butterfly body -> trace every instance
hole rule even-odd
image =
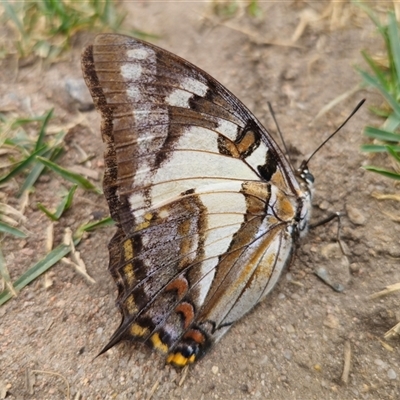
[[[150,44],[121,35],[105,34],[96,37],[94,44],[85,50],[82,57],[83,74],[96,106],[102,116],[102,134],[105,145],[105,161],[104,192],[118,229],[109,245],[110,259],[109,269],[118,286],[117,304],[122,314],[122,323],[103,352],[124,339],[146,343],[167,354],[167,362],[181,367],[198,360],[229,328],[236,321],[249,311],[271,291],[291,257],[298,239],[306,234],[310,215],[313,179],[305,164],[300,171],[294,171],[272,138],[245,106],[231,93],[205,72],[177,56]]]

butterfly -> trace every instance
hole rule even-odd
[[[296,171],[271,136],[246,107],[227,89],[204,71],[172,53],[140,40],[116,34],[100,34],[82,53],[83,76],[102,118],[101,131],[105,147],[105,172],[103,184],[111,215],[116,222],[117,230],[109,244],[109,270],[118,288],[117,304],[122,315],[122,322],[100,354],[124,339],[144,343],[166,354],[166,362],[181,368],[198,360],[224,335],[235,322],[247,313],[273,289],[284,269],[291,261],[296,244],[308,233],[314,179],[305,161]]]

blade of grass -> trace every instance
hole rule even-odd
[[[61,167],[54,163],[42,157],[37,156],[37,160],[41,162],[47,167],[65,179],[87,190],[92,190],[101,195],[102,191],[85,178],[82,176],[66,169]]]
[[[65,195],[65,200],[62,207],[60,216],[61,216],[63,212],[67,210],[71,207],[73,199],[73,197],[77,188],[77,185],[73,185],[66,196]]]
[[[21,187],[17,193],[17,196],[20,197],[26,190],[30,190],[36,182],[39,177],[42,173],[45,168],[44,164],[40,163],[36,163],[31,170],[25,179]],[[58,158],[61,153],[62,153],[63,149],[62,147],[55,147],[49,151],[48,151],[43,154],[43,158],[49,159],[53,161]]]
[[[26,238],[27,236],[25,233],[20,230],[9,225],[1,221],[0,222],[0,233],[9,234],[19,238]]]
[[[398,162],[396,163],[400,163],[400,157],[399,153],[394,150],[393,147],[388,145],[387,148],[388,153]]]
[[[35,161],[36,157],[41,155],[44,154],[47,149],[47,146],[45,146],[40,149],[32,153],[26,158],[24,160],[17,164],[17,166],[13,169],[6,175],[0,178],[0,184],[7,182],[7,181],[18,174],[26,168],[33,162]]]
[[[16,280],[13,286],[18,292],[39,276],[45,272],[72,251],[72,245],[61,244],[47,254],[44,258],[35,264]],[[98,228],[108,226],[115,223],[109,216],[103,220],[92,223],[84,224],[79,227],[73,236],[73,242],[75,247],[79,244],[83,236],[83,232],[87,231],[91,231]],[[12,294],[7,290],[0,293],[0,306],[12,298]]]
[[[37,207],[43,212],[51,219],[54,221],[58,221],[64,212],[68,209],[69,209],[72,203],[73,197],[77,187],[77,185],[73,185],[73,186],[63,198],[59,205],[57,207],[56,211],[53,213],[46,208],[43,204],[39,203],[37,203]]]
[[[103,219],[98,221],[92,222],[86,224],[81,226],[80,228],[82,231],[89,232],[102,228],[115,225],[115,221],[110,217],[107,217]]]
[[[45,257],[30,268],[22,275],[17,279],[13,285],[16,291],[20,291],[22,289],[54,265],[71,251],[71,246],[63,244],[61,244],[51,251]],[[4,290],[0,295],[0,306],[9,300],[12,296],[8,290]],[[75,246],[80,242],[81,238],[77,238],[73,240]]]
[[[375,62],[365,51],[361,51],[361,53],[364,59],[370,67],[374,73],[379,82],[385,89],[385,90],[389,90],[389,84],[386,77],[383,73],[380,67]]]
[[[19,18],[14,7],[10,5],[8,1],[2,1],[4,8],[7,15],[14,23],[16,25],[22,36],[26,36],[26,32],[23,24]]]
[[[397,22],[393,13],[389,13],[389,19],[388,32],[391,54],[393,59],[394,69],[393,73],[397,75],[395,79],[398,87],[400,80],[400,46],[398,29]]]
[[[369,171],[371,171],[379,174],[392,179],[399,180],[400,180],[400,174],[391,171],[385,170],[387,169],[380,168],[373,166],[364,166],[363,168]]]
[[[52,117],[53,113],[53,109],[51,109],[41,118],[43,118],[43,122],[39,132],[38,138],[36,142],[35,149],[35,151],[41,148],[43,144],[45,136],[45,134],[48,123]]]
[[[367,126],[364,131],[364,135],[377,139],[384,141],[400,142],[400,134],[393,133],[388,131],[373,127]]]
[[[393,132],[397,130],[400,125],[400,120],[394,112],[393,112],[387,116],[386,119],[386,120],[383,125],[384,130]]]
[[[378,145],[370,144],[366,144],[361,146],[361,150],[364,152],[386,152],[387,150],[387,145]],[[400,146],[392,146],[392,147],[394,150],[395,151],[400,151]]]
[[[379,83],[379,81],[369,74],[364,71],[360,70],[359,71],[365,82],[379,90],[383,96],[392,108],[396,114],[397,117],[400,118],[400,106],[390,93]]]
[[[49,218],[53,221],[58,221],[59,218],[53,213],[45,207],[42,203],[38,202],[37,204],[37,208],[41,211]]]

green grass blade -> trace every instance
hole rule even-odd
[[[39,132],[38,139],[36,142],[35,149],[35,151],[41,148],[44,142],[45,134],[47,126],[49,121],[52,118],[53,110],[52,108],[49,112],[42,117],[43,118],[43,122],[41,128]]]
[[[15,282],[13,286],[18,292],[54,265],[71,251],[71,246],[69,245],[61,244],[46,255],[45,257],[30,268],[22,275]],[[4,290],[4,291],[0,293],[0,306],[9,300],[12,296],[8,290]],[[79,242],[80,237],[74,240],[75,247]]]
[[[394,132],[399,128],[400,124],[400,120],[394,112],[393,112],[387,116],[386,121],[385,121],[383,126],[384,130],[392,132]]]
[[[364,131],[364,135],[370,137],[384,141],[399,142],[400,142],[400,134],[393,133],[388,131],[373,127],[367,126]]]
[[[396,163],[400,163],[400,157],[399,153],[394,150],[392,146],[387,146],[387,150],[390,155],[398,162]]]
[[[364,71],[359,70],[359,72],[362,76],[366,83],[378,89],[389,104],[392,108],[396,114],[397,117],[400,118],[400,106],[390,93],[379,83],[379,81],[369,74]]]
[[[82,226],[81,229],[86,232],[94,231],[94,230],[106,227],[115,225],[115,221],[109,216],[103,219],[95,222],[88,223]]]
[[[81,237],[84,232],[89,232],[102,228],[115,225],[115,221],[110,217],[107,217],[99,221],[91,222],[81,225],[77,230],[75,234],[77,237]]]
[[[387,145],[378,145],[370,144],[366,144],[361,146],[361,150],[364,152],[372,153],[385,152],[387,151]],[[400,150],[400,146],[390,146],[394,149],[392,150],[399,152]]]
[[[10,128],[15,129],[24,125],[34,122],[42,122],[43,120],[43,116],[32,116],[34,117],[24,118],[25,117],[15,119],[12,124]]]
[[[364,59],[370,67],[374,73],[376,77],[380,83],[385,89],[385,90],[389,90],[390,84],[387,79],[385,75],[382,71],[382,70],[375,62],[365,51],[361,51],[361,53]]]
[[[0,184],[7,182],[8,180],[17,175],[26,168],[33,162],[35,161],[37,156],[44,154],[47,149],[47,146],[45,146],[40,149],[32,153],[26,158],[21,162],[17,164],[17,166],[6,175],[0,178]]]
[[[3,0],[2,2],[7,16],[12,20],[18,29],[21,34],[25,37],[26,36],[26,32],[23,25],[22,21],[19,18],[16,12],[15,7],[14,5],[9,4],[9,2]]]
[[[363,168],[369,171],[371,171],[379,174],[392,179],[399,180],[400,180],[400,174],[396,173],[395,172],[386,170],[387,169],[380,168],[373,166],[364,166]]]
[[[396,75],[395,79],[396,85],[396,93],[399,89],[400,75],[400,47],[399,34],[398,29],[397,22],[393,13],[389,13],[389,18],[388,33],[391,53],[393,58],[394,67],[394,71],[393,71]]]
[[[27,176],[17,194],[18,197],[20,197],[24,191],[31,189],[43,171],[45,167],[44,165],[40,163],[36,163],[31,170]]]
[[[44,212],[51,218],[57,220],[59,220],[63,213],[72,206],[73,197],[77,187],[77,185],[75,184],[62,199],[56,210],[54,214],[45,211],[45,207],[41,204],[40,206],[43,212]],[[39,204],[38,202],[38,208],[39,206],[40,202]]]
[[[58,221],[59,218],[57,217],[55,213],[53,213],[45,207],[42,203],[38,202],[37,204],[37,208],[41,211],[49,218],[53,221]]]
[[[64,207],[62,211],[63,212],[67,210],[71,207],[73,199],[73,197],[77,188],[77,185],[73,185],[71,189],[70,189],[68,193],[65,197],[66,200],[65,203]]]
[[[45,168],[44,164],[40,163],[36,163],[31,170],[25,179],[22,185],[17,194],[18,197],[21,196],[24,191],[31,189]],[[55,147],[50,150],[45,152],[42,156],[45,158],[52,160],[50,161],[54,161],[59,157],[63,151],[63,147]],[[56,140],[56,144],[60,141]]]
[[[27,236],[25,233],[20,230],[9,225],[1,221],[0,222],[0,233],[9,234],[19,238],[26,238]]]
[[[82,176],[78,174],[61,167],[54,163],[42,157],[36,157],[41,162],[47,167],[65,179],[87,190],[92,190],[100,194],[102,193],[101,190],[94,185],[88,180]]]

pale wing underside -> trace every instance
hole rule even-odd
[[[207,340],[215,340],[223,330],[249,310],[273,287],[290,256],[293,242],[285,229],[295,217],[300,188],[285,158],[267,133],[239,100],[206,73],[182,59],[152,45],[119,35],[98,35],[94,45],[85,50],[82,64],[85,78],[97,108],[101,111],[103,140],[106,144],[104,188],[112,216],[120,227],[110,245],[110,270],[119,285],[118,303],[124,316],[122,324],[107,348],[124,338],[131,337],[147,342],[162,350],[169,351],[177,346],[180,340],[189,336],[197,343],[197,335],[188,333],[198,328]]]

